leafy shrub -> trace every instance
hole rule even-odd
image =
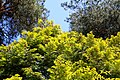
[[[94,36],[91,31],[91,33],[87,34],[87,37],[86,37],[80,33],[80,34],[76,32],[62,32],[59,26],[60,25],[54,25],[52,21],[48,21],[43,25],[47,26],[46,28],[42,28],[38,27],[34,28],[32,32],[28,31],[23,31],[22,36],[23,34],[23,37],[17,41],[15,41],[9,45],[7,46],[0,46],[0,80],[8,78],[16,74],[19,74],[22,78],[24,80],[42,80],[46,79],[55,80],[89,80],[93,80],[97,79],[104,80],[104,79],[108,80],[115,79],[120,79],[120,70],[119,66],[120,62],[120,33],[117,34],[117,36],[113,36],[109,39],[104,40],[101,38],[94,38]],[[39,22],[42,23],[42,21]]]

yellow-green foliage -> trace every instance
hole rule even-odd
[[[10,78],[4,79],[7,80],[22,80],[22,77],[18,77],[21,76],[19,74],[15,74],[15,76],[13,76]]]
[[[19,74],[23,79],[32,80],[43,80],[46,78],[52,80],[106,80],[116,80],[114,79],[119,80],[120,78],[120,66],[119,68],[120,62],[120,33],[117,34],[117,36],[113,36],[109,39],[104,40],[101,38],[94,38],[94,36],[91,31],[87,36],[88,37],[86,37],[80,33],[79,35],[77,32],[62,32],[59,25],[54,25],[52,21],[46,21],[44,25],[47,28],[42,28],[38,27],[34,28],[32,32],[28,31],[23,31],[22,36],[23,34],[23,37],[17,41],[15,41],[9,45],[7,46],[0,46],[0,80],[5,79],[12,76],[12,75]],[[41,21],[39,21],[39,25],[40,24],[44,23]]]

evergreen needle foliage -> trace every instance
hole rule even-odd
[[[117,31],[118,33],[120,30],[120,0],[70,0],[70,1],[62,3],[62,8],[63,6],[65,10],[70,10],[71,13],[70,14],[68,18],[67,19],[67,23],[68,21],[70,25],[70,29],[73,31],[76,31],[80,33],[83,33],[85,35],[91,31],[92,31],[96,38],[97,36],[97,38],[102,37],[104,39],[112,37],[110,36],[113,35],[117,35]]]
[[[13,41],[17,37],[21,35],[20,32],[21,34],[22,30],[26,30],[31,31],[33,27],[35,27],[36,26],[38,22],[38,18],[40,18],[44,20],[46,20],[48,15],[48,11],[44,6],[45,0],[0,0],[0,45],[4,43],[5,44],[7,44]]]

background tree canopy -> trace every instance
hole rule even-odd
[[[61,4],[65,9],[65,10],[69,9],[72,12],[67,20],[70,24],[70,26],[71,30],[79,32],[81,32],[85,35],[91,31],[92,31],[96,38],[97,37],[101,37],[105,39],[108,37],[110,37],[112,35],[116,35],[119,30],[120,32],[120,0],[70,0],[70,2],[66,2]]]
[[[40,18],[44,20],[47,18],[48,14],[47,14],[48,12],[46,8],[45,9],[44,4],[45,0],[0,0],[0,44],[5,43],[10,43],[13,39],[19,35],[20,35],[21,31],[24,30],[30,30],[37,25],[38,18]]]

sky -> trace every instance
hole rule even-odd
[[[69,31],[69,23],[65,22],[66,21],[63,21],[67,19],[65,18],[69,16],[69,12],[64,10],[62,6],[61,8],[61,3],[68,1],[70,0],[46,0],[45,5],[45,6],[49,11],[50,9],[50,17],[49,15],[48,20],[53,20],[55,24],[57,24],[61,25],[62,30],[65,31]]]

